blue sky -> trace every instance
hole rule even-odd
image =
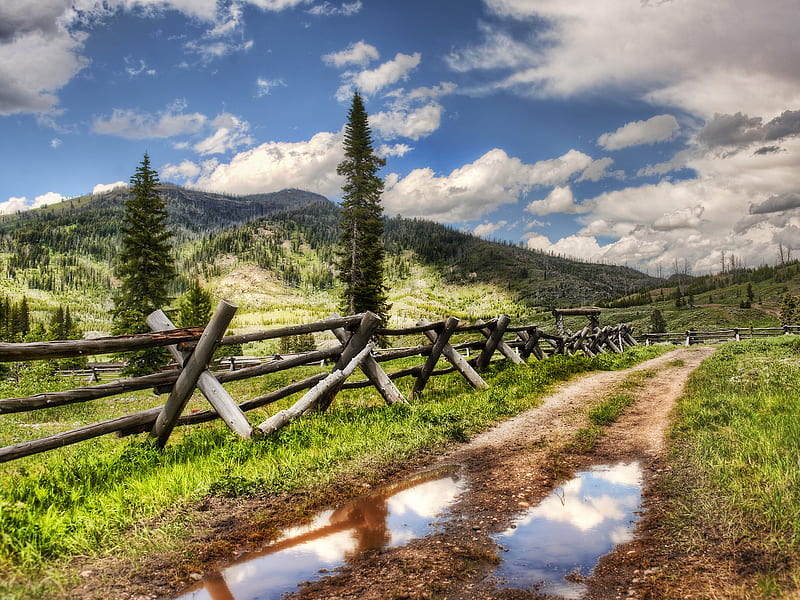
[[[165,182],[238,195],[301,187],[337,200],[342,182],[335,170],[342,157],[342,129],[354,88],[365,96],[377,150],[386,157],[384,205],[386,213],[433,219],[481,235],[584,259],[634,266],[655,274],[671,275],[676,264],[697,274],[720,271],[723,258],[748,266],[777,262],[779,247],[800,252],[800,47],[795,40],[800,8],[795,0],[403,0],[3,0],[0,7],[0,212],[13,212],[126,183],[146,151]]]

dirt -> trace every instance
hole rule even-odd
[[[638,461],[644,470],[644,517],[638,522],[637,538],[604,557],[591,578],[586,579],[588,599],[660,598],[653,585],[664,571],[664,564],[654,564],[653,557],[669,562],[671,556],[658,546],[657,525],[648,515],[657,514],[659,500],[653,484],[664,469],[662,458],[670,413],[690,373],[714,351],[709,348],[683,348],[623,371],[592,373],[561,385],[539,406],[505,422],[442,455],[424,455],[383,472],[368,482],[353,476],[316,493],[247,500],[210,499],[189,514],[195,537],[172,551],[148,556],[135,564],[114,559],[77,565],[84,582],[63,596],[67,598],[117,598],[131,600],[148,600],[178,596],[203,575],[210,574],[247,549],[255,548],[274,538],[280,528],[302,521],[319,508],[338,505],[369,488],[397,481],[413,472],[442,465],[459,465],[469,487],[451,509],[452,516],[437,533],[395,548],[365,552],[332,575],[306,585],[294,597],[304,599],[441,599],[454,600],[547,598],[534,590],[500,589],[490,575],[498,563],[498,547],[491,536],[507,529],[522,512],[541,501],[553,488],[577,470],[596,464]],[[568,446],[578,430],[587,426],[586,406],[622,391],[634,394],[635,401],[590,452],[580,452]]]

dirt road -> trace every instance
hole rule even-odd
[[[550,491],[577,470],[598,464],[638,461],[643,468],[645,488],[658,466],[670,413],[690,373],[714,351],[709,348],[683,348],[623,371],[591,373],[562,385],[538,407],[509,420],[443,456],[419,458],[413,469],[459,464],[469,486],[451,510],[453,514],[439,532],[395,548],[371,551],[351,560],[344,569],[306,586],[294,597],[305,599],[443,599],[454,600],[547,598],[534,591],[509,588],[499,589],[490,575],[498,563],[498,548],[492,536],[507,529],[522,512],[541,501]],[[143,600],[174,597],[186,588],[192,570],[202,563],[206,574],[221,566],[239,547],[251,545],[267,532],[241,526],[243,515],[251,514],[256,505],[246,501],[236,506],[216,504],[211,499],[205,524],[200,521],[202,536],[192,542],[198,549],[193,566],[176,559],[179,554],[149,558],[148,564],[127,568],[109,564],[118,577],[108,585],[93,576],[68,597],[110,597]],[[588,598],[637,598],[638,565],[636,542],[631,542],[605,557],[593,578],[587,580]],[[636,400],[609,429],[594,449],[587,453],[574,453],[564,447],[587,422],[586,406],[623,391],[633,394]],[[386,476],[386,484],[408,474],[407,470]],[[292,498],[283,498],[284,507]]]

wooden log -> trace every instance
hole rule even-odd
[[[82,402],[116,395],[128,392],[174,383],[178,376],[178,372],[162,372],[135,378],[128,378],[89,387],[83,387],[61,392],[48,392],[22,398],[10,398],[0,400],[0,414],[23,412],[44,408]]]
[[[296,382],[274,391],[243,402],[238,405],[241,410],[245,412],[268,405],[298,392],[312,387],[327,376],[327,373],[319,373]],[[221,418],[215,410],[206,410],[195,413],[181,415],[176,426],[182,426],[209,422]],[[153,415],[149,419],[117,431],[119,438],[144,432],[151,428],[155,422],[161,407],[147,411]]]
[[[298,417],[312,410],[343,383],[353,372],[374,347],[374,342],[369,342],[355,355],[343,369],[335,369],[326,377],[312,388],[290,408],[276,413],[259,425],[258,429],[265,435],[270,435]]]
[[[390,405],[399,403],[404,404],[408,404],[406,399],[392,381],[378,364],[373,356],[369,355],[364,358],[360,365],[361,370],[382,396],[387,404]],[[343,328],[335,328],[331,330],[337,338],[343,345],[347,344],[352,335]]]
[[[448,345],[449,340],[459,323],[459,319],[451,316],[447,318],[441,330],[438,334],[433,342],[432,349],[415,382],[412,391],[412,397],[417,397],[424,389],[446,345]]]
[[[250,439],[253,433],[253,429],[246,417],[228,393],[210,371],[206,368],[200,373],[196,384],[206,398],[230,429],[244,439]],[[156,331],[173,328],[171,321],[162,310],[157,310],[146,317],[146,322],[150,328]],[[180,350],[175,346],[166,347],[180,367],[183,367],[193,353]],[[235,313],[236,307],[226,303],[228,307],[232,307],[231,316]]]
[[[455,369],[459,371],[464,378],[468,381],[473,388],[478,389],[487,389],[489,386],[483,378],[476,372],[465,358],[459,353],[455,347],[448,343],[443,346],[442,353]],[[433,329],[428,329],[423,333],[431,342],[435,343],[438,339],[438,335]],[[422,319],[420,323],[429,324],[426,320]]]
[[[497,318],[497,322],[493,330],[486,327],[480,329],[481,333],[488,338],[483,351],[476,362],[479,369],[484,369],[488,365],[495,350],[499,351],[507,358],[515,364],[524,364],[524,360],[511,349],[503,340],[503,335],[511,319],[506,315],[501,315]],[[479,320],[478,324],[482,324]]]
[[[90,439],[138,425],[149,420],[156,418],[162,408],[157,408],[85,426],[65,432],[59,433],[35,440],[17,443],[0,449],[0,463],[39,453]]]
[[[47,359],[54,359],[131,351],[197,341],[202,333],[202,328],[193,327],[159,332],[100,338],[88,340],[74,340],[39,342],[23,343],[0,343],[0,362],[21,361],[20,362]]]
[[[368,345],[370,340],[380,325],[381,319],[375,314],[370,311],[367,311],[361,315],[361,319],[357,329],[349,339],[340,356],[335,366],[335,370],[342,370],[352,361],[353,357],[357,355]],[[339,390],[335,385],[330,389],[322,400],[314,404],[315,410],[325,411],[331,403]]]
[[[220,343],[222,345],[242,344],[255,341],[260,341],[277,338],[329,330],[334,327],[343,327],[347,328],[355,326],[361,322],[362,315],[356,315],[336,318],[312,323],[289,326],[270,330],[223,337]]]
[[[157,447],[164,447],[195,387],[202,372],[206,369],[217,346],[238,307],[223,300],[218,305],[208,325],[205,329],[194,351],[186,361],[165,404],[154,425],[151,435],[156,441]]]

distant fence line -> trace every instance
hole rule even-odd
[[[0,399],[0,415],[73,404],[149,388],[168,396],[164,405],[45,437],[0,448],[0,463],[116,432],[120,437],[148,431],[157,446],[163,448],[175,427],[221,419],[244,440],[271,433],[303,414],[327,409],[339,390],[374,386],[387,404],[408,403],[393,381],[403,377],[415,377],[411,397],[421,394],[431,377],[458,371],[476,390],[489,387],[480,374],[496,356],[522,365],[531,355],[540,360],[554,354],[622,352],[627,346],[635,345],[632,328],[626,324],[599,328],[595,310],[573,309],[563,314],[588,316],[591,323],[578,332],[565,331],[560,335],[545,334],[535,325],[511,326],[507,315],[465,326],[455,317],[432,323],[422,319],[416,326],[397,329],[380,328],[380,318],[370,312],[346,317],[335,316],[322,321],[223,337],[237,306],[221,300],[206,328],[175,328],[163,311],[155,311],[146,320],[153,333],[95,339],[12,344],[0,342],[0,362],[48,360],[166,346],[177,364],[175,369],[57,392],[46,392],[22,398]],[[331,331],[339,343],[327,348],[289,356],[276,356],[270,360],[237,368],[235,363],[226,371],[211,372],[208,367],[217,347],[325,331]],[[306,365],[321,364],[333,360],[333,370],[308,376],[281,388],[237,404],[220,384],[267,375]],[[303,395],[291,408],[277,412],[258,426],[252,426],[243,413],[305,390]],[[422,335],[424,342],[413,347],[376,349],[371,341],[377,335],[385,337]],[[181,414],[196,388],[210,402],[212,409],[185,414]],[[380,364],[413,356],[424,357],[424,363],[387,373]],[[346,381],[359,368],[367,379]],[[440,358],[446,359],[450,367],[437,369]],[[463,352],[475,352],[472,358],[464,357]],[[456,333],[460,341],[451,340]]]
[[[666,333],[645,333],[641,337],[645,345],[662,344],[670,344],[690,346],[696,344],[717,343],[792,334],[800,334],[800,325],[784,325],[779,327],[766,327],[762,328],[742,327],[710,331],[688,330],[684,332]]]

